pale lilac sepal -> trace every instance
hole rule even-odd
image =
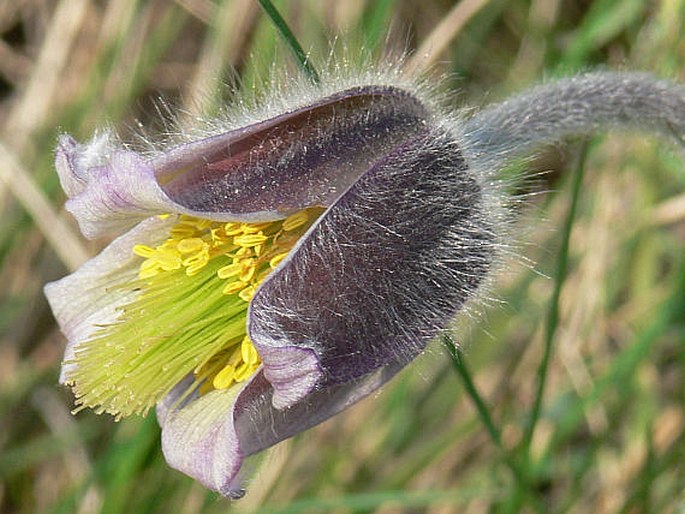
[[[169,408],[185,389],[182,381],[158,407],[158,419],[162,428],[162,447],[165,458],[172,467],[196,479],[209,488],[225,496],[237,498],[241,496],[242,488],[237,479],[244,457],[235,429],[233,418],[236,400],[241,388],[236,387],[223,390],[216,390],[190,401],[180,409]]]
[[[56,167],[62,184],[69,198],[65,205],[66,209],[74,215],[84,236],[91,238],[110,232],[125,230],[146,218],[158,214],[179,212],[158,185],[153,170],[139,154],[121,149],[111,149],[104,153],[101,147],[106,147],[98,138],[85,145],[78,144],[70,136],[62,135],[59,140],[56,158]],[[88,156],[102,152],[99,158],[102,162],[93,165]]]
[[[68,342],[65,351],[60,379],[62,383],[69,382],[69,376],[73,368],[74,349],[80,342],[88,340],[101,327],[118,319],[118,308],[131,301],[136,293],[127,288],[119,286],[129,283],[137,277],[140,259],[131,252],[134,244],[146,244],[155,246],[165,240],[168,229],[175,222],[173,217],[166,220],[151,218],[144,221],[125,234],[115,240],[98,255],[84,264],[75,272],[59,280],[46,285],[44,291],[56,319]]]
[[[191,376],[181,383],[158,405],[157,416],[162,429],[162,446],[165,457],[170,466],[196,479],[212,490],[230,498],[242,497],[249,471],[244,465],[246,459],[300,432],[318,424],[362,399],[377,389],[402,368],[402,363],[389,362],[382,369],[344,384],[314,390],[303,400],[286,409],[279,410],[273,407],[273,389],[260,370],[243,385],[186,399],[177,404],[192,380]]]
[[[273,387],[273,407],[277,409],[287,408],[308,395],[321,380],[323,375],[319,359],[314,351],[308,348],[300,348],[293,346],[278,348],[264,348],[264,353],[260,356],[269,363],[264,369],[264,376]]]

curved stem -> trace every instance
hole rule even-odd
[[[499,169],[511,159],[527,155],[537,147],[558,142],[569,136],[585,134],[608,128],[624,128],[661,134],[677,143],[685,151],[685,88],[643,73],[627,73],[597,72],[551,82],[531,89],[506,101],[486,108],[464,123],[464,150],[469,153],[472,160],[491,169]]]

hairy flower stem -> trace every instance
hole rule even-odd
[[[651,75],[636,73],[590,73],[541,85],[501,103],[486,108],[466,122],[464,129],[468,150],[478,158],[488,161],[494,169],[499,169],[513,158],[527,155],[540,146],[557,143],[569,136],[586,134],[609,128],[634,129],[662,134],[673,140],[685,150],[685,89],[670,82],[654,80]]]

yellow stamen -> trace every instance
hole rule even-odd
[[[212,384],[215,389],[226,389],[234,382],[234,378],[236,373],[236,368],[232,365],[227,365],[213,378]]]
[[[148,259],[142,263],[139,272],[139,277],[142,279],[150,278],[158,274],[162,270],[154,260]]]
[[[284,231],[288,232],[300,227],[305,224],[308,220],[308,216],[306,211],[300,211],[287,217],[284,221],[282,226]]]
[[[243,282],[249,283],[254,276],[256,271],[255,259],[245,259],[239,264],[241,265],[240,272],[238,276],[239,280]]]
[[[243,362],[244,362],[250,365],[256,365],[259,361],[259,356],[250,339],[247,335],[243,340],[241,344],[241,355]]]
[[[250,285],[242,289],[238,294],[239,298],[248,303],[252,300],[256,291],[256,286],[254,285]]]
[[[241,225],[243,225],[241,223],[233,222],[229,222],[224,225],[224,230],[227,236],[232,236],[242,234],[243,232]]]
[[[196,237],[191,238],[187,238],[180,241],[177,246],[178,251],[184,254],[189,253],[196,252],[204,248],[209,248],[209,245],[202,240],[203,239]]]
[[[241,247],[236,251],[235,256],[237,258],[244,258],[249,257],[253,255],[253,249],[248,247]]]
[[[167,239],[156,247],[140,244],[133,246],[132,253],[141,259],[137,279],[120,286],[131,301],[118,307],[119,316],[116,321],[102,327],[89,339],[79,344],[72,362],[74,371],[70,376],[80,409],[88,407],[120,417],[149,410],[190,373],[196,378],[187,393],[205,394],[215,389],[224,389],[249,379],[261,365],[258,352],[246,333],[247,308],[261,283],[284,258],[322,211],[312,209],[305,213],[297,213],[283,220],[265,223],[215,222],[183,215],[177,217],[177,223],[169,230]]]
[[[180,269],[182,262],[180,256],[164,249],[160,249],[150,258],[156,261],[161,268],[165,271],[170,271]]]
[[[255,234],[246,234],[234,237],[234,243],[239,246],[247,248],[256,247],[254,246],[260,245],[266,242],[268,238],[264,235],[260,233]]]
[[[222,291],[224,295],[229,295],[236,294],[247,286],[246,282],[237,281],[233,282],[228,282]]]
[[[193,276],[199,273],[206,265],[209,260],[208,256],[205,260],[197,260],[191,264],[187,265],[185,272],[187,276]]]
[[[148,259],[154,255],[155,251],[154,249],[146,245],[138,244],[139,245],[134,245],[133,249],[133,253],[141,257]]]
[[[240,366],[236,368],[234,378],[236,382],[241,382],[245,380],[254,372],[255,368],[246,363],[240,364]]]
[[[203,247],[198,251],[192,255],[184,259],[182,263],[186,268],[186,275],[191,276],[197,274],[200,270],[206,266],[210,259],[209,251],[209,247],[206,243],[202,243]]]
[[[277,267],[288,254],[287,252],[284,252],[277,255],[270,259],[269,263],[269,267],[273,269]]]
[[[236,276],[241,272],[242,264],[240,260],[239,261],[225,266],[221,268],[217,271],[217,274],[220,279],[226,279],[231,277]]]
[[[218,227],[210,230],[211,237],[212,241],[215,245],[223,245],[227,243],[229,239],[222,227]]]

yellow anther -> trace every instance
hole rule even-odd
[[[245,380],[251,376],[254,369],[254,367],[246,363],[243,363],[235,369],[235,373],[233,379],[237,382],[241,382]]]
[[[270,268],[274,269],[275,268],[281,263],[288,254],[288,252],[284,252],[277,255],[270,259],[269,264]]]
[[[217,227],[219,228],[215,228],[210,231],[212,240],[215,244],[223,244],[227,242],[228,241],[225,232],[222,228],[223,227]]]
[[[194,237],[198,231],[192,226],[184,225],[180,224],[175,226],[171,229],[170,234],[172,241],[187,238]]]
[[[148,259],[141,264],[138,275],[140,279],[145,279],[150,278],[160,273],[161,269],[155,261]]]
[[[157,218],[161,220],[165,220],[169,218],[170,216],[170,214],[159,214],[161,215],[157,215]]]
[[[181,258],[178,254],[167,251],[164,249],[158,249],[155,254],[150,258],[157,262],[160,267],[165,271],[169,271],[174,270],[181,268],[182,262]]]
[[[240,261],[235,263],[227,265],[221,268],[217,272],[217,274],[220,279],[224,279],[236,276],[241,272],[242,263]]]
[[[177,248],[179,252],[184,253],[188,253],[195,252],[202,249],[204,247],[208,247],[207,243],[206,243],[200,238],[194,237],[196,238],[189,238],[183,239],[178,243]]]
[[[256,291],[256,287],[255,285],[251,285],[249,286],[244,288],[239,292],[238,296],[244,301],[249,303],[252,299]]]
[[[215,389],[226,389],[234,382],[236,373],[236,368],[232,365],[227,365],[215,376],[212,382]]]
[[[259,361],[259,356],[250,338],[246,336],[243,340],[241,344],[241,355],[243,362],[244,362],[250,365],[256,365]]]
[[[243,233],[241,226],[242,224],[238,222],[229,222],[224,225],[224,230],[227,236],[234,236]]]
[[[240,247],[235,253],[235,258],[240,259],[251,257],[253,254],[253,250],[252,248],[244,247]]]
[[[195,275],[201,271],[206,265],[208,261],[199,261],[186,267],[185,272],[187,276],[191,276]]]
[[[141,257],[148,259],[155,254],[155,250],[149,246],[141,244],[133,245],[133,253]]]
[[[262,244],[267,241],[268,237],[260,233],[255,234],[249,234],[237,236],[233,237],[233,241],[236,245],[247,248],[251,248],[256,246]]]
[[[237,293],[247,287],[246,283],[239,281],[233,281],[235,282],[230,282],[226,284],[222,291],[224,295],[229,295]]]
[[[262,223],[249,223],[251,224],[245,223],[241,224],[241,230],[243,234],[254,234],[268,227],[273,222],[266,222]]]
[[[185,258],[182,263],[186,268],[186,273],[188,276],[192,276],[196,274],[205,266],[206,266],[210,259],[209,252],[209,245],[203,242],[203,246],[195,253]]]
[[[239,280],[246,282],[250,282],[254,275],[255,275],[256,267],[254,259],[249,259],[242,261],[240,272],[238,276]]]
[[[290,231],[295,229],[305,224],[308,220],[308,214],[304,211],[299,211],[287,217],[283,222],[282,228],[286,231]]]
[[[84,394],[84,404],[96,407],[107,401],[106,411],[117,415],[146,411],[159,400],[158,393],[191,370],[195,376],[195,391],[202,395],[218,389],[225,389],[250,379],[262,363],[257,350],[246,334],[246,325],[230,321],[229,334],[215,321],[226,305],[239,316],[246,316],[245,312],[261,283],[286,257],[302,233],[318,216],[310,210],[306,213],[297,213],[283,220],[262,223],[224,222],[205,220],[185,215],[172,215],[174,222],[165,241],[153,245],[137,244],[131,250],[140,260],[138,271],[141,304],[127,305],[122,311],[122,318],[127,322],[116,325],[116,330],[101,336],[105,343],[97,346],[110,357],[105,366],[114,366],[124,350],[143,363],[140,368],[126,370],[125,374],[140,383],[141,394],[132,386],[121,393],[93,381],[92,387]],[[164,315],[170,320],[181,313],[169,308],[192,291],[210,291],[210,287],[216,287],[215,293],[189,298],[188,303],[199,307],[188,310],[211,313],[208,319],[195,320],[192,312],[187,315],[192,324],[192,333],[170,336],[164,340],[184,355],[182,359],[176,359],[176,353],[165,355],[155,326],[155,317]],[[198,356],[185,356],[189,341],[198,347]],[[220,291],[225,295],[222,299],[215,294]]]
[[[193,254],[182,260],[182,264],[185,266],[192,266],[197,264],[202,263],[206,264],[209,260],[209,253],[205,250],[198,252]]]

